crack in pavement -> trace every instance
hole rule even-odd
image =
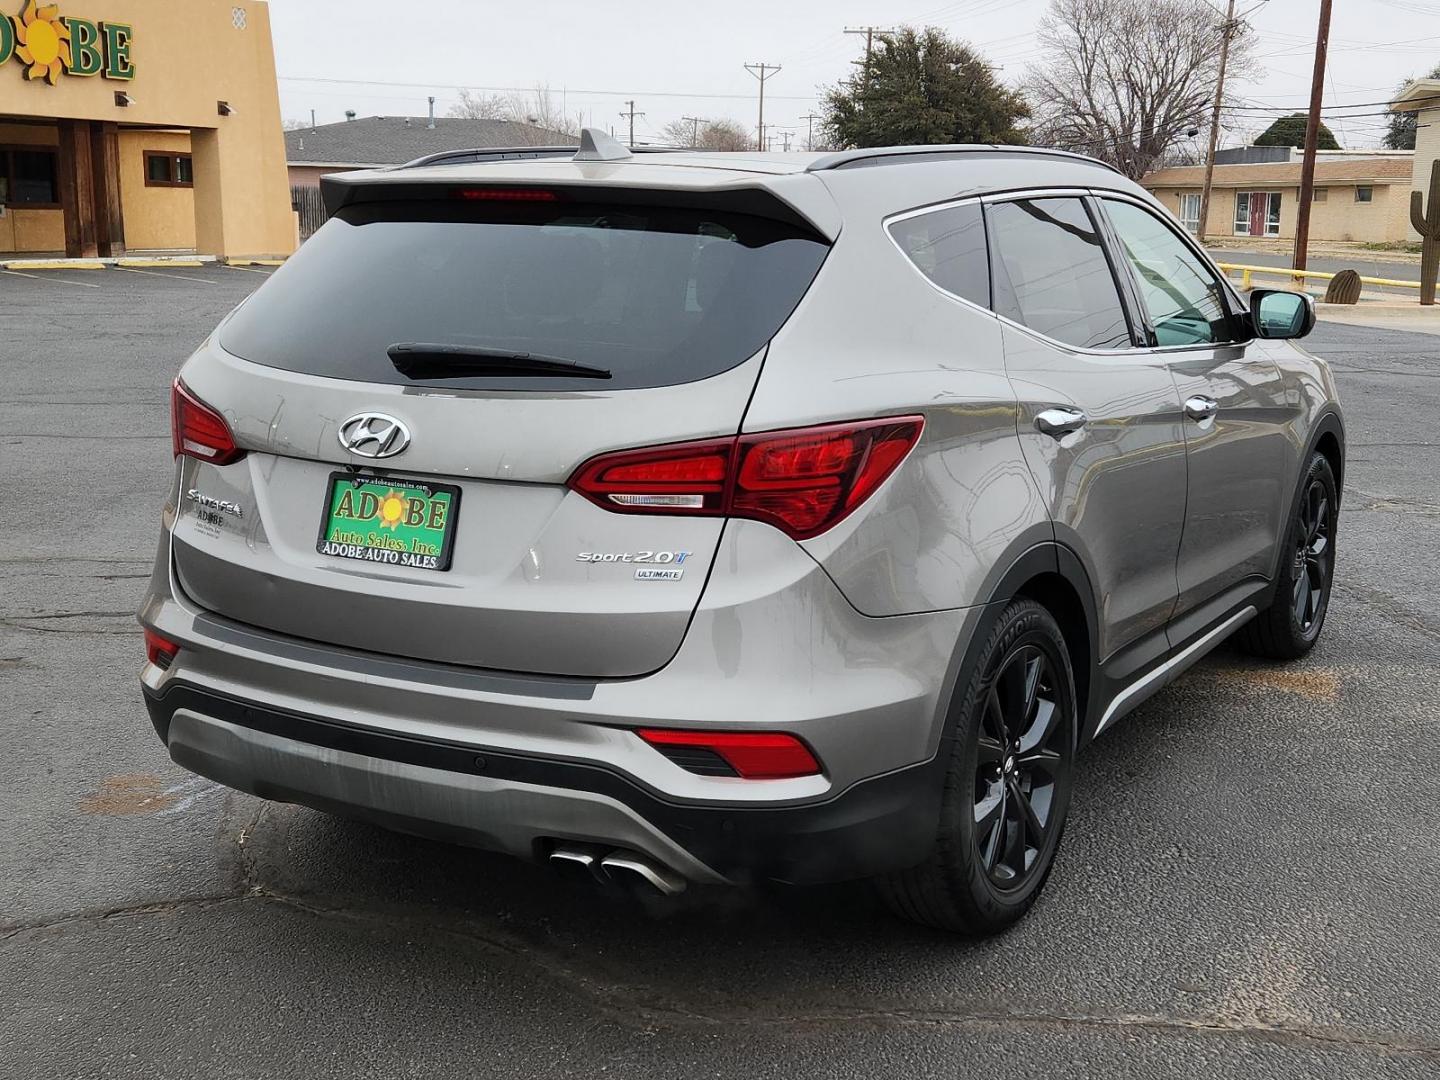
[[[379,910],[363,911],[322,904],[273,891],[252,881],[246,869],[241,892],[79,912],[0,928],[0,946],[29,935],[128,918],[152,917],[190,911],[203,912],[252,903],[283,907],[319,919],[402,936],[419,930],[457,940],[534,969],[608,1019],[630,1028],[736,1027],[852,1026],[858,1023],[902,1027],[963,1028],[1017,1032],[1036,1030],[1148,1031],[1157,1034],[1200,1035],[1240,1038],[1275,1044],[1346,1048],[1440,1062],[1440,1042],[1398,1033],[1360,1031],[1344,1027],[1130,1013],[1113,1013],[844,1007],[760,1013],[723,1009],[695,1010],[662,1000],[653,990],[602,980],[537,952],[533,946],[499,934],[437,924],[423,917]],[[263,808],[240,833],[243,838],[263,817]]]

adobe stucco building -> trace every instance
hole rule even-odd
[[[268,7],[258,0],[63,0],[41,5],[32,0],[0,1],[0,253],[62,253],[71,257],[114,256],[139,250],[188,250],[228,257],[284,256],[294,250],[297,230],[289,196]]]

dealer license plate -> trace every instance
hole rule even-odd
[[[456,486],[337,471],[330,476],[317,549],[323,555],[375,563],[438,571],[449,570],[461,490]]]

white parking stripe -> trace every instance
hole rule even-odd
[[[0,270],[1,273],[33,279],[65,284],[79,287],[100,288],[98,284],[74,281],[67,279],[51,277],[43,277],[37,274],[24,273],[11,270]]]
[[[125,266],[116,266],[115,269],[126,272],[154,276],[159,276],[186,281],[198,281],[213,285],[218,284],[214,280],[196,276],[189,276],[178,274],[139,269]]]
[[[272,271],[260,268],[232,265],[233,264],[220,264],[231,270],[244,271],[248,272],[259,273],[268,276]]]

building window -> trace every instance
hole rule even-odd
[[[1373,187],[1369,186],[1357,186],[1355,189],[1355,202],[1360,203],[1369,203],[1373,201]]]
[[[184,187],[193,187],[193,167],[191,155],[151,151],[146,151],[144,155],[145,169],[145,182],[147,186]]]
[[[1317,203],[1326,202],[1328,197],[1328,189],[1317,187],[1312,189],[1312,202]]]
[[[1261,236],[1278,236],[1280,231],[1281,207],[1282,195],[1278,192],[1236,192],[1234,235]]]
[[[21,206],[32,208],[59,208],[57,151],[46,148],[18,147],[0,147],[0,205]]]
[[[1198,234],[1200,225],[1201,197],[1200,193],[1181,193],[1179,199],[1179,219],[1184,228],[1192,234]]]

